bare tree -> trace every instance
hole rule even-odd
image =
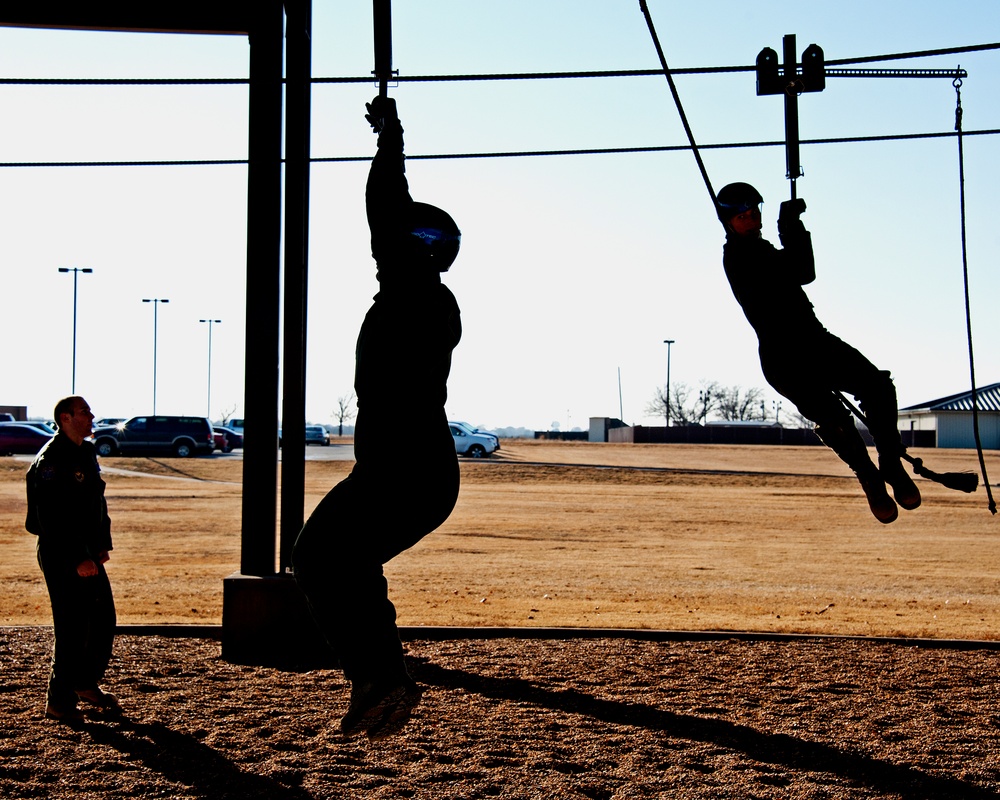
[[[223,426],[227,426],[226,425],[229,419],[236,410],[236,404],[231,404],[233,405],[223,408],[221,415],[221,421]]]
[[[338,435],[343,437],[343,429],[345,422],[349,422],[355,417],[356,413],[352,408],[355,400],[355,395],[353,391],[348,395],[339,397],[337,401],[337,407],[331,415],[338,422]]]
[[[688,425],[697,422],[700,406],[695,403],[688,402],[692,390],[684,383],[672,383],[669,412],[670,420],[677,425]],[[657,387],[652,400],[646,405],[645,414],[651,417],[663,417],[666,421],[667,414],[666,387]]]
[[[815,427],[815,423],[804,416],[796,410],[791,412],[785,411],[785,413],[792,421],[793,425],[788,427],[794,427],[802,429],[812,429]]]
[[[701,381],[698,395],[696,420],[704,424],[708,415],[714,411],[718,406],[721,390],[717,382],[713,381]]]
[[[723,420],[730,421],[738,421],[760,419],[764,419],[763,390],[753,387],[745,390],[737,384],[736,386],[720,388],[715,409]]]

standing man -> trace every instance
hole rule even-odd
[[[801,198],[781,203],[777,225],[782,250],[761,237],[761,195],[751,184],[735,183],[725,186],[717,195],[718,213],[727,233],[723,259],[725,272],[735,296],[758,337],[760,361],[764,377],[772,387],[795,404],[801,414],[816,423],[817,435],[855,472],[866,495],[872,513],[880,523],[889,524],[898,517],[897,504],[908,510],[919,507],[921,495],[901,464],[903,449],[897,426],[898,409],[895,390],[889,372],[877,369],[863,354],[825,329],[816,317],[812,305],[802,287],[816,279],[811,237],[799,218],[806,208]],[[836,394],[845,390],[857,398],[864,413],[880,459],[876,468],[849,412]],[[886,482],[892,487],[895,503],[886,490]]]
[[[92,434],[93,413],[83,397],[71,396],[58,401],[53,414],[59,431],[39,452],[27,473],[27,531],[37,536],[37,555],[51,601],[54,631],[54,641],[45,712],[46,717],[67,722],[79,722],[84,718],[78,707],[79,699],[109,713],[120,710],[115,697],[99,688],[111,658],[116,622],[113,594],[105,567],[112,545],[105,489],[93,443],[85,439]]]
[[[445,410],[452,351],[462,336],[457,300],[440,279],[459,253],[460,233],[452,218],[441,209],[411,200],[404,171],[403,132],[392,98],[378,97],[369,104],[367,118],[378,136],[378,151],[371,164],[366,192],[367,211],[379,289],[361,327],[356,347],[355,389],[358,409],[354,445],[356,464],[350,475],[326,494],[299,534],[292,556],[295,577],[351,685],[350,707],[339,724],[345,736],[365,732],[371,740],[384,737],[404,726],[422,693],[408,673],[382,566],[442,524],[451,513],[459,493],[459,466]],[[398,431],[400,415],[420,426],[420,457],[415,469],[400,460]]]

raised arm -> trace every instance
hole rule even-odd
[[[409,193],[405,172],[403,149],[403,130],[399,121],[394,99],[386,97],[377,97],[366,106],[368,113],[366,117],[378,137],[378,150],[372,161],[366,188],[366,207],[371,237],[372,254],[381,269],[396,263],[402,256],[403,238],[408,230],[410,213],[413,201]]]

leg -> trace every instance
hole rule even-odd
[[[382,564],[417,542],[447,518],[457,498],[457,463],[452,449],[453,476],[429,469],[432,479],[399,488],[393,475],[376,476],[357,468],[322,500],[301,531],[292,554],[295,576],[321,629],[338,656],[345,675],[352,683],[352,706],[341,722],[345,734],[367,729],[370,736],[387,735],[408,719],[410,710],[419,699],[419,691],[407,673],[396,623],[396,611],[389,597]]]
[[[885,490],[885,483],[871,459],[867,448],[848,411],[830,388],[830,377],[820,367],[825,363],[814,356],[796,359],[793,367],[788,360],[776,358],[762,351],[762,366],[768,382],[778,391],[796,405],[800,413],[817,424],[816,434],[831,449],[855,472],[866,496],[872,514],[883,524],[891,523],[899,516],[896,505]]]
[[[888,371],[876,371],[875,373],[865,372],[855,389],[851,390],[864,413],[879,456],[879,468],[884,480],[892,487],[894,496],[901,507],[910,511],[920,506],[921,500],[919,490],[906,472],[901,462],[901,457],[904,451],[897,426],[898,408],[895,389]]]
[[[904,451],[897,426],[898,408],[895,389],[888,371],[879,370],[862,353],[832,336],[829,360],[833,365],[833,377],[836,387],[844,390],[855,396],[865,416],[868,428],[874,440],[879,457],[879,470],[883,480],[891,486],[896,500],[904,509],[911,510],[917,508],[921,502],[919,491],[900,461]]]
[[[116,624],[116,613],[112,588],[104,564],[98,564],[98,576],[86,579],[87,631],[81,676],[75,690],[80,699],[107,712],[118,712],[120,708],[114,695],[104,691],[100,687],[112,656]]]
[[[84,670],[87,633],[85,605],[81,596],[80,586],[84,579],[76,574],[74,565],[70,565],[57,553],[49,551],[39,539],[37,550],[38,561],[43,573],[52,609],[54,638],[49,677],[46,695],[46,717],[78,722],[82,717],[77,708],[77,697],[75,691]]]

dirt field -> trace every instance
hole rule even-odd
[[[1000,797],[1000,652],[997,648],[997,521],[987,512],[984,492],[964,496],[919,480],[925,505],[888,527],[873,521],[854,481],[823,448],[626,447],[510,442],[502,459],[464,463],[460,507],[444,527],[390,565],[390,584],[404,625],[584,626],[934,637],[941,646],[851,637],[760,639],[723,634],[702,641],[671,634],[658,641],[602,633],[594,638],[422,638],[410,627],[409,668],[426,693],[404,731],[380,743],[339,736],[336,723],[347,707],[348,688],[337,670],[295,671],[229,664],[213,638],[120,635],[107,681],[125,708],[122,718],[93,717],[77,728],[41,717],[51,632],[30,536],[23,531],[23,461],[0,459],[0,587],[0,797],[81,800],[163,797],[175,800],[481,800],[720,800],[974,800]],[[110,565],[122,623],[219,623],[223,580],[239,560],[239,461],[225,460],[108,460],[105,465],[117,545]],[[350,464],[308,462],[309,509]],[[975,468],[974,453],[927,451],[928,466],[941,472]],[[992,639],[956,645],[955,638]]]
[[[386,567],[401,625],[552,626],[758,631],[974,639],[998,638],[1000,553],[994,545],[1000,523],[987,509],[984,489],[968,496],[917,477],[925,503],[887,527],[875,522],[851,473],[824,448],[622,445],[505,440],[501,458],[462,462],[463,489],[455,512],[443,527]],[[112,459],[104,461],[116,545],[109,567],[122,624],[221,624],[223,578],[239,569],[241,461],[230,459]],[[25,459],[0,459],[0,625],[48,624],[47,598],[34,555],[34,538],[23,530]],[[308,461],[306,513],[350,468],[350,462]],[[938,472],[978,469],[974,451],[913,451]],[[989,474],[1000,475],[1000,456],[988,453]],[[419,468],[419,453],[401,457],[401,467]]]

